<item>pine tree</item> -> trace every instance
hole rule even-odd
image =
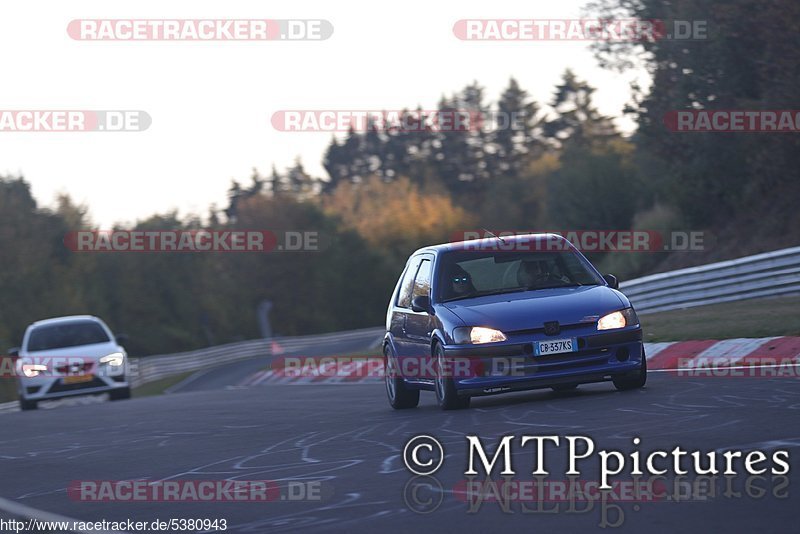
[[[562,79],[562,83],[558,85],[551,105],[554,109],[557,115],[555,119],[545,122],[544,127],[544,135],[559,145],[567,142],[575,144],[590,144],[605,140],[616,135],[616,131],[611,119],[600,114],[593,105],[592,98],[595,89],[583,81],[579,80],[571,70],[567,68]]]
[[[508,86],[502,94],[498,103],[495,127],[491,133],[492,149],[492,171],[494,177],[503,176],[516,179],[530,158],[540,155],[544,145],[538,137],[539,120],[537,116],[539,109],[537,104],[531,100],[527,92],[521,88],[515,79],[511,78]]]

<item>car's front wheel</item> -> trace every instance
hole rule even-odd
[[[444,410],[464,409],[469,407],[470,403],[470,396],[458,396],[453,378],[448,375],[444,352],[443,348],[437,342],[434,347],[433,354],[436,372],[435,385],[435,391],[438,404]]]
[[[32,400],[28,400],[21,396],[19,398],[19,405],[20,409],[24,411],[31,410],[36,410],[38,407],[38,401]]]
[[[624,375],[613,379],[613,383],[616,388],[621,391],[625,391],[642,388],[646,384],[647,376],[647,362],[644,349],[642,349],[641,356],[641,366],[639,370],[630,375]]]
[[[417,407],[419,402],[420,390],[409,388],[399,374],[397,367],[395,358],[391,355],[391,350],[388,346],[384,346],[384,367],[386,390],[390,405],[395,409],[407,409]]]
[[[109,397],[111,401],[123,400],[131,398],[131,392],[130,387],[126,387],[122,388],[118,388],[113,390],[109,393]]]

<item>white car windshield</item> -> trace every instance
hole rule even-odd
[[[34,328],[30,334],[26,351],[31,352],[102,343],[106,343],[110,341],[107,334],[99,323],[92,321],[77,321],[73,322],[51,325],[44,325]]]

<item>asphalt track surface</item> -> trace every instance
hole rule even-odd
[[[202,374],[182,386],[178,394],[0,415],[0,498],[80,520],[227,519],[228,532],[254,533],[291,531],[406,532],[424,529],[434,532],[482,532],[501,529],[573,532],[609,527],[605,531],[692,532],[797,532],[797,495],[800,490],[800,386],[798,378],[685,378],[668,372],[650,373],[646,389],[621,393],[608,384],[582,386],[576,393],[558,394],[544,390],[475,399],[470,410],[443,412],[436,407],[432,393],[424,392],[418,409],[394,412],[387,404],[383,384],[237,386],[245,376],[264,367],[263,360],[250,360]],[[678,483],[669,474],[659,499],[598,501],[492,502],[466,503],[459,491],[467,464],[467,434],[476,434],[490,444],[507,435],[585,435],[594,439],[597,449],[633,450],[632,437],[641,437],[640,451],[670,450],[679,444],[685,450],[789,449],[791,469],[787,476],[739,477],[710,479],[715,495],[691,476]],[[320,489],[320,500],[256,502],[86,502],[69,499],[66,489],[73,480],[239,480],[314,481]],[[401,456],[407,440],[422,433],[436,437],[446,449],[443,465],[433,478],[416,478],[406,469]],[[513,458],[518,480],[533,480],[534,444],[515,448]],[[547,451],[549,481],[565,481],[566,446]],[[580,480],[599,481],[599,464],[590,460],[581,466]],[[691,495],[687,489],[692,481],[703,490]],[[621,475],[616,480],[629,481],[632,477]]]

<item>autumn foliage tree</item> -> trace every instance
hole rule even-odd
[[[417,248],[427,244],[434,244],[451,240],[455,232],[466,230],[472,222],[464,209],[455,205],[449,195],[442,190],[420,188],[405,177],[387,182],[376,176],[372,176],[363,183],[358,184],[350,182],[341,183],[322,203],[326,212],[339,218],[344,226],[354,230],[375,249],[381,251],[395,266],[395,271],[403,264],[406,257]]]

